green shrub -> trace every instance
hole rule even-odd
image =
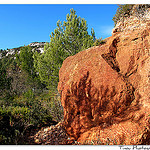
[[[21,142],[23,142],[23,140],[24,132],[29,125],[32,125],[36,127],[41,127],[47,125],[51,125],[53,121],[58,122],[63,118],[63,110],[60,101],[60,96],[57,94],[52,93],[48,91],[41,95],[37,96],[35,94],[32,90],[29,90],[26,92],[21,96],[15,96],[14,98],[9,105],[5,105],[5,103],[1,103],[0,112],[0,144],[26,144]]]
[[[122,5],[117,5],[119,6],[117,10],[115,15],[114,16],[112,20],[113,20],[115,25],[116,25],[118,21],[119,21],[124,17],[130,16],[131,12],[132,9],[134,5],[132,4],[126,4]]]
[[[96,39],[93,45],[95,46],[99,46],[100,45],[105,44],[105,41],[101,39],[103,38],[98,38],[100,39]]]
[[[50,108],[49,106],[51,113],[51,114],[54,120],[56,120],[58,122],[62,120],[63,118],[63,108],[61,104],[60,95],[57,93],[55,94],[52,96],[51,95],[50,106],[49,104]]]
[[[0,144],[17,144],[20,138],[20,131],[14,128],[14,124],[12,122],[14,118],[12,115],[10,110],[6,109],[4,108],[6,107],[4,107],[0,109],[0,130],[1,128],[0,133]]]
[[[125,17],[129,17],[134,14],[136,17],[140,19],[140,18],[144,16],[145,12],[149,9],[147,8],[150,8],[150,4],[126,4],[122,5],[117,5],[119,6],[117,10],[115,15],[114,16],[112,20],[113,20],[116,26],[117,22],[121,20]],[[131,10],[133,10],[133,6],[135,6],[134,9],[134,11]]]
[[[43,92],[40,96],[39,94],[39,98],[38,96],[37,99],[40,99],[42,103],[43,107],[44,108],[48,110],[52,117],[54,121],[59,122],[63,119],[63,108],[61,104],[60,97],[60,95],[56,92],[47,91]]]

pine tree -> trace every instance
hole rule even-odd
[[[63,23],[60,21],[57,22],[57,26],[55,30],[51,33],[50,38],[50,43],[47,43],[44,48],[44,53],[41,55],[38,54],[34,55],[35,62],[34,63],[35,67],[39,73],[40,78],[42,82],[47,83],[48,87],[52,87],[56,88],[59,78],[59,69],[60,69],[63,62],[68,56],[74,55],[80,51],[81,51],[90,47],[93,46],[95,39],[95,33],[93,29],[91,31],[91,35],[89,35],[87,29],[88,29],[87,24],[84,18],[78,17],[77,17],[76,13],[77,12],[72,9],[71,9],[69,14],[67,14],[66,19]]]
[[[33,55],[32,48],[28,46],[26,47],[22,47],[20,50],[20,52],[19,57],[16,57],[18,62],[18,64],[20,64],[22,70],[26,71],[29,75],[33,75],[34,71],[34,69],[33,64],[34,66],[33,61]]]
[[[13,73],[12,72],[12,76],[14,76],[14,83],[13,83],[14,85],[17,80],[18,83],[16,84],[22,87],[20,90],[16,90],[20,93],[24,91],[26,91],[31,88],[35,90],[36,89],[43,88],[44,86],[41,82],[37,73],[36,72],[35,68],[34,67],[34,61],[33,56],[34,52],[33,52],[31,47],[27,46],[25,46],[20,49],[20,54],[16,54],[16,62],[21,70],[21,72],[22,73],[18,74],[18,77],[17,79],[16,76],[17,74]],[[23,76],[26,76],[26,79],[24,80]]]

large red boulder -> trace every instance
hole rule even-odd
[[[149,131],[150,113],[150,61],[149,53],[150,45],[150,37],[149,35],[150,31],[149,24],[146,24],[144,28],[134,28],[134,30],[126,30],[114,33],[107,41],[104,45],[93,47],[86,50],[82,51],[75,55],[69,57],[64,61],[59,73],[59,80],[58,89],[61,94],[61,100],[64,110],[64,125],[67,133],[74,139],[83,144],[90,140],[100,141],[100,144],[124,144],[128,145],[133,144],[150,144],[150,129]]]

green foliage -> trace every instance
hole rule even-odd
[[[23,115],[21,114],[26,114],[27,112],[26,108],[16,107],[12,107],[10,106],[6,107],[4,106],[0,108],[0,129],[1,127],[0,134],[0,144],[18,144],[19,138],[20,140],[23,124],[23,123],[19,117]]]
[[[31,47],[27,46],[28,47],[22,47],[20,50],[20,54],[16,54],[15,57],[16,55],[16,60],[15,60],[17,64],[15,69],[21,69],[18,74],[17,70],[14,71],[16,72],[11,71],[9,72],[13,72],[11,74],[14,78],[13,77],[14,81],[12,84],[15,84],[15,88],[18,85],[23,88],[22,92],[26,91],[31,88],[33,88],[35,90],[40,88],[44,88],[44,86],[40,81],[39,77],[35,70],[34,65],[34,61],[33,56],[34,52],[33,52]],[[18,80],[17,85],[15,80]],[[19,77],[17,78],[16,79],[16,74]],[[21,93],[20,91],[19,93]],[[16,89],[15,90],[16,92]],[[19,89],[18,90],[19,92]]]
[[[131,12],[132,9],[134,5],[132,4],[125,4],[121,5],[117,5],[119,6],[116,13],[113,18],[112,20],[113,20],[116,26],[117,22],[121,20],[122,19],[124,18],[122,17],[126,17],[130,16]]]
[[[26,92],[21,96],[16,96],[9,105],[5,105],[1,103],[0,108],[0,129],[1,127],[0,134],[0,144],[23,144],[23,139],[24,133],[28,126],[31,125],[38,127],[41,127],[46,125],[50,125],[52,121],[54,121],[59,122],[63,117],[63,112],[59,96],[50,92],[45,92],[41,94],[38,96],[35,95],[32,90],[29,90]]]
[[[6,70],[4,66],[3,67],[2,63],[0,59],[0,104],[2,100],[6,103],[9,103],[11,100],[11,96],[10,98],[11,95],[11,91],[10,93],[11,87],[11,77],[7,77]]]
[[[50,95],[50,101],[49,105],[47,105],[50,109],[51,114],[53,119],[58,122],[60,122],[63,118],[63,107],[62,107],[59,93],[53,94],[54,93],[50,93],[51,97]]]
[[[37,128],[47,125],[51,125],[54,121],[60,121],[63,117],[63,112],[60,100],[56,95],[57,94],[47,92],[43,92],[45,85],[41,84],[38,74],[35,71],[33,64],[33,53],[30,47],[22,47],[20,53],[15,55],[16,59],[10,55],[3,57],[0,61],[0,130],[0,144],[27,144],[24,138],[24,134],[30,125],[31,125]]]
[[[39,77],[42,83],[46,84],[49,88],[50,84],[51,86],[51,82],[47,82],[53,80],[53,82],[56,82],[57,78],[56,80],[54,76],[52,76],[52,72],[51,68],[52,70],[51,62],[47,60],[49,60],[49,59],[47,55],[43,54],[41,55],[36,52],[33,57],[34,59],[34,66],[36,69],[39,75]]]
[[[6,55],[7,54],[6,50],[1,50],[2,56],[2,57]]]
[[[117,10],[115,15],[112,20],[114,21],[115,25],[116,25],[118,21],[122,20],[126,17],[131,17],[129,16],[133,15],[138,18],[139,18],[139,19],[143,17],[145,13],[148,9],[149,7],[150,9],[150,4],[126,4],[122,5],[117,5],[119,6]]]
[[[2,91],[3,90],[6,88],[7,90],[9,87],[9,86],[6,74],[6,70],[2,65],[1,59],[0,61],[0,94]]]
[[[98,46],[104,44],[105,44],[105,41],[101,39],[103,38],[98,38],[100,39],[96,39],[94,43],[94,46]]]
[[[27,47],[23,47],[20,49],[20,53],[18,57],[16,54],[16,60],[19,66],[20,64],[21,68],[21,69],[26,71],[29,75],[33,75],[34,71],[33,62],[33,55],[32,48],[28,46]]]
[[[47,84],[48,87],[56,89],[59,78],[59,69],[60,69],[63,62],[68,56],[74,55],[80,51],[81,51],[92,46],[93,46],[95,39],[95,34],[93,28],[91,32],[92,34],[93,35],[89,35],[87,31],[87,24],[84,18],[77,17],[76,12],[72,9],[71,9],[69,14],[67,14],[66,19],[63,23],[60,21],[57,22],[57,28],[51,33],[50,38],[50,43],[47,43],[44,48],[44,54],[40,55],[36,53],[34,56],[34,65],[38,73],[39,73],[40,79],[43,83]]]
[[[33,53],[31,47],[22,47],[20,50],[20,54],[15,55],[16,59],[11,55],[5,56],[0,59],[0,130],[0,144],[27,144],[24,138],[24,134],[30,125],[36,128],[39,128],[43,126],[48,126],[56,122],[61,120],[63,117],[63,110],[60,102],[60,98],[55,94],[45,90],[45,85],[40,82],[38,73],[35,70],[33,64],[34,59],[33,58]]]

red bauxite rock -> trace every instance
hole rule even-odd
[[[90,48],[68,58],[64,61],[59,73],[59,80],[58,89],[61,94],[61,101],[64,108],[64,125],[67,132],[70,136],[82,144],[94,140],[96,145],[98,140],[100,141],[98,144],[124,144],[128,145],[132,144],[150,144],[149,116],[150,114],[150,79],[149,81],[150,73],[150,68],[149,70],[150,62],[149,52],[150,44],[150,38],[149,34],[150,30],[148,26],[145,27],[128,31],[116,32],[109,38],[107,38],[107,42],[103,45]]]

